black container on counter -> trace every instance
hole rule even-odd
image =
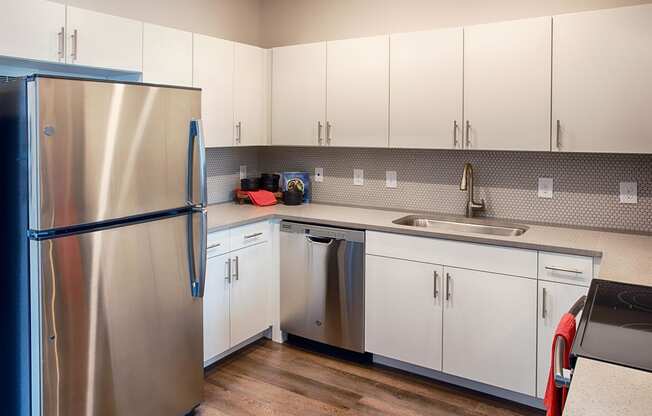
[[[303,193],[295,190],[291,190],[287,191],[283,191],[283,201],[285,205],[298,205],[302,204],[303,200]]]
[[[244,191],[255,191],[259,190],[259,179],[257,178],[243,178],[245,179],[241,179],[241,190]]]
[[[280,175],[276,174],[272,174],[262,173],[260,179],[260,189],[266,190],[272,192],[278,192],[279,188]]]

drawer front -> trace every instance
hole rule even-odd
[[[457,267],[476,270],[489,271],[495,273],[526,277],[536,279],[537,275],[537,251],[482,244],[470,243],[440,239],[369,231],[366,235],[366,253],[370,254],[402,259]]]
[[[229,251],[229,230],[221,230],[223,231],[212,232],[208,234],[207,241],[207,254],[208,258],[209,258],[221,255]]]
[[[269,221],[264,221],[255,223],[231,229],[230,236],[230,250],[232,251],[267,241],[270,239],[271,227]]]
[[[539,252],[539,268],[538,279],[555,282],[575,284],[588,287],[593,276],[593,257],[544,252]]]

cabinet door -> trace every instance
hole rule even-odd
[[[586,295],[588,288],[581,286],[550,282],[543,281],[539,281],[538,324],[538,346],[537,369],[537,397],[542,398],[545,393],[551,362],[551,351],[554,333],[561,318],[581,296]]]
[[[389,36],[380,36],[328,42],[327,47],[328,58],[327,67],[327,118],[331,126],[326,142],[334,146],[375,147],[388,147],[389,65]]]
[[[441,370],[442,358],[442,280],[443,268],[440,266],[375,256],[366,256],[365,293],[365,349],[369,352],[435,370]]]
[[[469,125],[464,147],[475,149],[550,151],[551,56],[551,17],[538,18],[474,26],[464,28],[464,116]],[[468,128],[464,125],[465,135]]]
[[[652,119],[649,115],[649,110],[652,106],[652,50],[652,5],[639,6],[564,15],[554,17],[553,82],[553,149],[563,151],[592,152],[652,153]]]
[[[537,280],[448,267],[444,268],[445,292],[449,299],[444,303],[443,334],[443,371],[454,375],[525,394],[534,396],[536,380],[537,316]]]
[[[391,35],[390,82],[390,146],[410,148],[462,148],[461,131],[463,103],[463,30],[458,28]]]
[[[231,308],[231,346],[233,347],[268,328],[271,324],[269,309],[269,298],[268,294],[271,276],[269,266],[271,259],[271,245],[266,242],[239,250],[231,253],[232,263]]]
[[[273,49],[272,92],[272,144],[277,145],[315,145],[324,143],[324,129],[326,106],[326,43],[316,43],[283,47]]]
[[[143,81],[149,83],[192,87],[193,65],[192,53],[193,43],[192,33],[166,27],[145,23],[143,39]]]
[[[204,361],[205,365],[211,364],[211,360],[230,348],[230,302],[229,289],[230,269],[227,255],[220,255],[207,259],[207,266],[205,288],[203,302],[203,307]]]
[[[142,57],[143,23],[138,21],[68,6],[67,11],[67,31],[68,37],[67,62],[80,65],[102,68],[107,68],[138,72],[142,71]]]
[[[235,43],[234,96],[235,144],[249,146],[266,144],[267,140],[266,128],[265,101],[267,96],[265,85],[265,53],[263,49],[250,45]]]
[[[4,56],[53,62],[65,62],[64,46],[65,34],[65,5],[42,0],[5,0],[2,4],[2,13],[0,13],[0,55]]]
[[[193,85],[202,89],[202,119],[207,147],[220,147],[233,145],[233,83],[234,61],[234,43],[229,41],[197,34],[193,34]]]

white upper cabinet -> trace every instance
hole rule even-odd
[[[388,147],[389,85],[389,36],[379,36],[327,42],[328,59],[327,66],[327,120],[330,125],[326,126],[326,142],[334,146],[377,147]]]
[[[551,57],[551,17],[538,18],[473,26],[464,29],[464,87],[465,147],[473,149],[550,151]]]
[[[193,34],[193,85],[202,89],[202,120],[207,147],[233,146],[233,88],[234,54],[234,43],[229,41],[197,34]]]
[[[267,118],[266,111],[268,107],[266,101],[268,97],[266,82],[268,78],[266,74],[267,65],[265,51],[258,47],[239,43],[235,43],[234,80],[234,144],[247,146],[267,144]]]
[[[617,152],[652,153],[652,119],[649,115],[652,101],[652,5],[639,6],[555,16],[554,21],[553,91],[552,116],[553,150],[583,152]]]
[[[143,81],[149,83],[192,87],[193,65],[193,37],[192,33],[166,27],[145,23],[143,39]]]
[[[1,7],[0,20],[0,55],[5,56],[53,62],[65,62],[65,5],[42,0],[4,0]]]
[[[143,23],[138,21],[68,6],[67,11],[67,62],[78,65],[138,72],[142,71],[142,63],[143,49],[142,45],[143,33]]]
[[[461,126],[463,122],[463,28],[455,28],[432,31],[390,35],[390,134],[389,143],[390,147],[418,148],[462,148]]]
[[[300,145],[305,146],[325,144],[326,100],[326,42],[273,48],[272,67],[272,145]]]

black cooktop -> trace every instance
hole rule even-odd
[[[594,279],[591,285],[572,350],[572,355],[576,357],[585,357],[652,372],[652,287],[643,286],[612,282]]]

